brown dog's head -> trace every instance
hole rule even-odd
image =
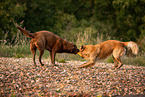
[[[79,52],[79,49],[77,49],[77,46],[71,42],[66,42],[65,41],[63,49],[65,51],[63,52],[76,54]]]
[[[76,45],[72,43],[72,46],[68,49],[70,49],[70,53],[78,54],[77,53],[79,52],[79,48],[78,50]]]
[[[84,51],[86,47],[82,45],[80,48],[78,53],[77,54],[81,56],[83,59],[83,51]]]

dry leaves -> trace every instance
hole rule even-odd
[[[113,64],[97,63],[94,67],[88,68],[84,68],[80,69],[76,67],[84,62],[76,61],[70,61],[66,63],[55,63],[59,65],[57,66],[52,66],[48,61],[50,60],[43,60],[46,66],[42,67],[41,68],[40,64],[36,64],[39,66],[34,68],[33,63],[31,58],[0,58],[0,96],[54,96],[73,96],[82,96],[86,97],[93,96],[107,96],[128,95],[136,95],[140,94],[144,95],[145,93],[145,67],[128,65],[125,65],[120,69],[115,70],[110,68],[114,65]],[[37,63],[39,63],[38,61],[37,59]]]

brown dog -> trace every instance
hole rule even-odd
[[[69,42],[62,38],[48,31],[41,31],[34,33],[30,33],[19,26],[17,28],[25,35],[28,37],[32,38],[30,44],[30,49],[33,54],[33,58],[34,66],[36,66],[35,57],[37,47],[40,53],[39,57],[39,61],[42,67],[45,64],[42,64],[41,59],[45,49],[47,49],[50,53],[51,58],[51,62],[54,66],[55,64],[55,57],[56,53],[71,53],[76,54],[80,51],[77,48],[77,46],[71,42]]]
[[[96,45],[90,45],[82,46],[80,49],[79,53],[78,53],[79,55],[87,60],[91,60],[89,62],[82,64],[84,65],[79,66],[80,68],[83,67],[89,67],[95,65],[95,62],[98,60],[107,58],[109,55],[113,54],[114,62],[114,67],[119,68],[124,64],[120,61],[122,60],[120,59],[123,54],[125,54],[125,46],[127,46],[127,48],[131,49],[132,53],[137,54],[138,54],[139,49],[138,48],[137,44],[131,41],[129,42],[123,42],[115,40],[109,40],[107,41],[106,41]],[[119,62],[119,67],[118,65]]]

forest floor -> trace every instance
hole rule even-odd
[[[9,96],[13,97],[22,96],[28,97],[26,96],[33,96],[37,97],[41,96],[60,97],[83,97],[81,96],[87,97],[91,97],[113,96],[138,95],[138,97],[143,97],[145,94],[145,67],[139,66],[128,65],[124,65],[119,69],[113,69],[113,64],[111,63],[96,63],[95,66],[87,68],[77,68],[77,65],[78,66],[84,63],[85,62],[79,61],[67,61],[67,63],[55,63],[59,66],[53,66],[50,64],[50,60],[46,59],[43,59],[44,66],[42,68],[40,65],[37,58],[37,61],[36,59],[37,67],[34,67],[32,60],[32,58],[9,58],[1,57],[0,60],[0,96]]]

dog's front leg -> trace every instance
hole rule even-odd
[[[78,68],[82,68],[87,67],[85,68],[90,67],[95,65],[95,62],[94,61],[90,61],[88,62],[87,62],[83,64],[80,66],[78,66]]]
[[[51,60],[52,65],[55,66],[55,57],[56,53],[54,52],[50,52]]]

